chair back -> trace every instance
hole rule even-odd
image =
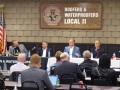
[[[54,75],[54,70],[56,66],[51,66],[50,69],[50,75]]]
[[[87,86],[85,84],[73,83],[71,85],[70,83],[69,90],[87,90]],[[80,87],[80,85],[83,85],[83,88]],[[73,86],[73,87],[72,88],[72,86]]]
[[[21,90],[39,90],[39,86],[37,82],[33,81],[26,81],[22,82],[22,85]]]
[[[112,86],[112,84],[108,76],[92,76],[91,81],[92,81],[92,85],[103,86]]]
[[[85,70],[87,77],[91,77],[91,73],[92,69],[85,69]]]
[[[60,76],[60,84],[67,84],[76,83],[77,81],[75,74],[71,73],[72,74],[64,74]]]
[[[4,80],[0,78],[0,90],[6,90]]]
[[[119,78],[120,72],[120,71],[115,71],[117,78]]]
[[[9,79],[9,81],[16,81],[17,83],[18,79],[19,74],[21,74],[21,72],[19,71],[15,71],[11,73]]]

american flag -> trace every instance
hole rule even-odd
[[[6,35],[6,31],[5,26],[6,28],[4,17],[4,12],[5,11],[1,10],[0,15],[0,50],[1,54],[3,51],[5,53],[7,48]]]

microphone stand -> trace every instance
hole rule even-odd
[[[37,48],[35,47],[34,47],[30,50],[29,51],[31,52],[31,56],[33,54],[33,50]]]

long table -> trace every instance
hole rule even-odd
[[[0,56],[0,63],[1,69],[4,69],[6,67],[7,70],[10,70],[10,68],[13,64],[17,63],[17,57],[12,57]],[[47,66],[48,58],[43,58],[42,56],[41,61],[42,59],[41,68],[42,69],[46,70]],[[28,57],[27,56],[25,64],[28,65],[30,62],[30,58]]]
[[[48,69],[50,69],[50,66],[54,64],[56,62],[56,58],[52,57],[48,59],[47,68]],[[111,60],[111,67],[114,67],[119,68],[120,66],[120,60]],[[70,62],[73,62],[79,64],[83,62],[85,60],[82,58],[70,58]],[[92,58],[94,59],[91,59],[97,61],[98,65],[99,63],[99,59]],[[118,69],[117,68],[117,70],[118,70]]]
[[[119,90],[120,88],[120,87],[115,87],[101,86],[91,86],[89,85],[87,86],[88,90]],[[13,89],[15,85],[16,85],[19,90],[21,89],[21,86],[18,85],[17,82],[5,81],[6,90],[7,89]],[[69,90],[69,85],[67,84],[61,84],[61,87],[57,88],[55,86],[55,90]],[[77,86],[73,86],[73,87],[78,88],[80,87],[76,85]]]

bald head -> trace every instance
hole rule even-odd
[[[61,61],[69,61],[69,56],[67,52],[63,52],[60,56]]]
[[[18,56],[18,62],[20,62],[24,63],[26,61],[26,57],[25,53],[20,53]]]
[[[89,59],[91,58],[91,54],[90,51],[87,50],[83,52],[83,56],[84,60]]]

